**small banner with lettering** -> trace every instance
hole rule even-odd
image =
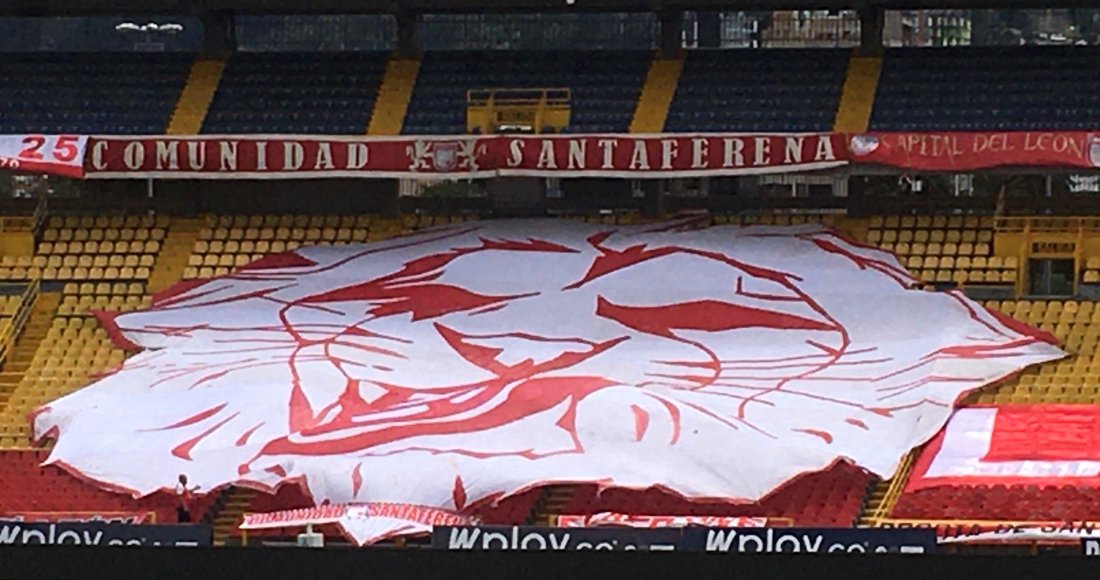
[[[940,171],[973,170],[1007,166],[1026,167],[1100,168],[1100,133],[1082,132],[925,132],[915,133],[897,132],[893,133],[870,133],[850,136],[848,142],[849,157],[853,163],[870,163],[924,171]]]
[[[429,534],[434,526],[447,525],[456,526],[475,524],[480,521],[475,517],[460,515],[452,511],[424,506],[398,503],[375,502],[373,503],[329,505],[276,512],[245,514],[240,529],[245,530],[292,528],[310,525],[336,524],[349,540],[363,545],[383,539],[391,534],[394,524],[398,525],[404,535]]]
[[[1100,538],[1100,523],[1085,521],[1036,521],[1030,522],[990,521],[986,520],[976,521],[959,520],[955,521],[890,519],[881,521],[876,526],[882,529],[923,529],[934,530],[940,543],[985,543],[989,544],[1018,542],[1035,543],[1057,543],[1072,542],[1079,538]]]
[[[20,521],[0,520],[0,545],[68,545],[166,547],[207,547],[212,545],[212,528],[208,525],[135,525],[115,523],[31,523]]]
[[[517,135],[457,136],[451,138],[299,136],[104,137],[93,137],[85,164],[88,178],[198,178],[229,179],[357,177],[391,178],[437,176],[469,178],[511,176],[657,178],[776,173],[823,169],[845,165],[844,135],[814,134],[718,134],[521,136]]]
[[[669,516],[635,515],[606,512],[591,515],[560,515],[557,519],[557,525],[561,527],[586,527],[609,526],[648,528],[698,526],[711,527],[765,527],[768,523],[768,518],[763,518],[728,516]]]
[[[83,177],[83,164],[88,137],[73,135],[0,135],[0,170],[4,170],[28,173],[60,175],[75,178]]]

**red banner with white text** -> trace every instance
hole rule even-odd
[[[823,133],[788,134],[524,135],[408,137],[302,136],[289,135],[165,136],[0,135],[0,170],[95,178],[272,179],[309,178],[479,178],[501,176],[634,178],[640,179],[788,173],[835,168],[849,163],[888,166],[910,171],[972,171],[1000,167],[1045,167],[1069,169],[1094,169],[1100,167],[1100,132],[876,132],[854,135]]]
[[[1048,167],[1093,169],[1100,166],[1100,133],[1086,132],[1035,132],[968,132],[872,133],[850,136],[848,140],[848,154],[852,163],[884,165],[919,171],[967,171],[1000,167]]]
[[[656,178],[778,173],[825,169],[846,164],[846,149],[842,134],[689,134],[649,135],[457,136],[453,138],[289,136],[93,137],[85,161],[87,178],[203,178],[224,179],[356,177],[476,177],[511,176]]]

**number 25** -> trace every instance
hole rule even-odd
[[[77,148],[78,136],[68,135],[58,136],[51,152],[53,159],[63,162],[69,162],[75,160],[79,152]],[[39,160],[44,159],[40,151],[47,141],[46,137],[39,135],[31,135],[23,138],[22,142],[25,147],[20,152],[18,157],[26,159]]]

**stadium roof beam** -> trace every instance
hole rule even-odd
[[[887,9],[948,8],[992,9],[999,8],[1065,8],[1100,7],[1100,0],[950,0],[576,0],[572,5],[563,0],[315,0],[308,2],[297,0],[83,0],[79,3],[68,0],[0,0],[0,15],[11,16],[142,15],[200,15],[212,12],[229,12],[239,14],[360,14],[414,12],[428,13],[609,11],[620,12],[657,12],[671,10],[743,10],[850,9],[871,6]]]

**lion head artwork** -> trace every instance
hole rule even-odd
[[[1043,334],[989,312],[957,292],[924,292],[890,254],[858,245],[820,226],[687,228],[683,222],[625,227],[540,219],[458,224],[367,245],[312,247],[264,258],[227,276],[178,286],[156,299],[151,309],[103,318],[116,340],[141,350],[114,373],[41,409],[33,419],[37,435],[58,438],[49,460],[93,480],[140,495],[157,491],[183,471],[206,490],[233,483],[269,489],[290,481],[302,483],[317,502],[391,502],[457,511],[543,484],[572,482],[634,488],[658,486],[691,499],[755,501],[794,477],[844,460],[882,476],[891,476],[905,452],[931,438],[945,423],[960,396],[1035,364],[1064,356]],[[362,543],[388,534],[375,529]]]

